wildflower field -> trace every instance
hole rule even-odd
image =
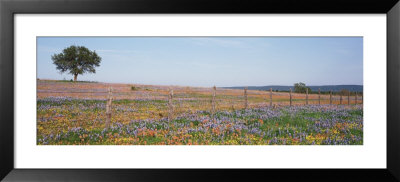
[[[173,118],[168,120],[168,86],[94,83],[90,82],[72,82],[48,80],[38,80],[37,91],[37,145],[44,145],[363,145],[363,107],[361,103],[353,103],[340,105],[337,96],[330,105],[327,95],[322,95],[321,105],[318,104],[317,95],[309,94],[309,105],[304,105],[304,94],[293,94],[293,106],[288,105],[289,99],[287,93],[273,92],[273,106],[269,106],[269,92],[248,90],[248,107],[244,108],[243,99],[243,90],[225,89],[217,89],[216,98],[216,112],[211,114],[211,103],[212,93],[210,88],[174,86],[173,113]],[[111,127],[105,128],[107,89],[113,87]]]

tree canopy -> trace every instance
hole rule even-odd
[[[340,95],[346,95],[350,94],[350,91],[346,89],[341,89],[339,92]]]
[[[306,88],[306,84],[301,82],[297,83],[295,83],[294,86],[294,92],[299,93],[306,93],[306,91],[307,89],[310,94],[311,92],[311,88],[307,87]]]
[[[74,81],[76,81],[79,74],[90,73],[94,73],[96,72],[95,67],[99,66],[101,61],[101,57],[99,57],[95,51],[91,51],[87,48],[83,46],[73,46],[63,49],[62,53],[52,55],[51,59],[52,59],[54,64],[56,65],[56,69],[61,71],[60,72],[62,73],[67,72],[70,74],[74,75]]]

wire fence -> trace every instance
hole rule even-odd
[[[220,111],[232,111],[240,109],[267,107],[276,107],[290,105],[322,105],[326,104],[335,105],[340,105],[363,104],[363,99],[362,94],[349,92],[347,95],[331,92],[328,94],[316,94],[285,92],[272,92],[272,88],[268,91],[263,91],[232,89],[228,89],[206,88],[195,91],[183,88],[174,90],[170,89],[156,90],[127,91],[113,90],[111,94],[107,89],[89,89],[77,91],[72,89],[58,90],[47,89],[37,91],[38,97],[69,97],[83,99],[94,99],[109,100],[112,94],[113,103],[118,104],[121,100],[136,101],[129,104],[133,107],[144,111],[148,108],[152,108],[152,114],[161,117],[167,117],[170,119],[174,116],[186,113],[193,113],[200,110],[213,114]]]

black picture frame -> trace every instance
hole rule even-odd
[[[400,181],[400,152],[399,148],[400,140],[399,84],[400,72],[400,3],[396,0],[381,1],[377,0],[304,0],[300,1],[286,0],[252,0],[248,1],[234,0],[221,0],[217,1],[207,0],[148,0],[144,1],[134,0],[80,0],[0,0],[0,89],[0,179],[7,181],[218,181],[231,179],[243,181],[259,180],[268,181],[394,181]],[[295,13],[379,13],[387,15],[387,159],[387,169],[381,169],[100,169],[14,169],[14,55],[14,15],[19,13],[69,13],[74,14],[101,13],[201,13]]]

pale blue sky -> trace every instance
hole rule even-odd
[[[74,45],[85,46],[91,50],[95,50],[102,59],[100,66],[96,70],[96,74],[86,74],[77,76],[80,81],[93,81],[117,83],[129,83],[167,85],[200,86],[253,86],[276,85],[292,85],[298,82],[303,82],[309,85],[363,84],[363,37],[37,37],[37,77],[41,79],[64,79],[71,80],[73,76],[65,73],[61,75],[51,60],[51,55],[61,52],[64,48]]]

